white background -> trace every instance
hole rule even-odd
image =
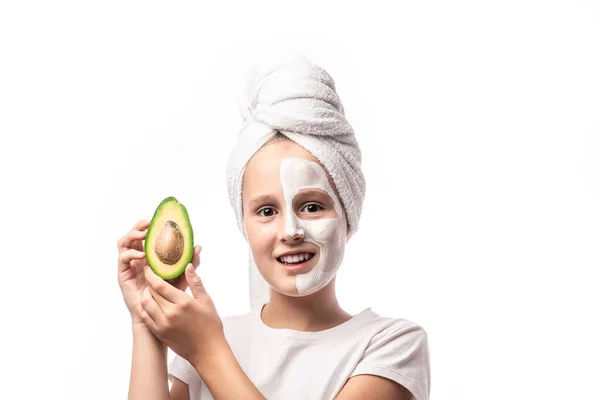
[[[282,50],[303,53],[331,73],[362,148],[368,188],[360,230],[350,242],[338,279],[339,302],[352,314],[368,307],[383,315],[408,318],[421,324],[429,333],[432,368],[431,399],[599,399],[600,345],[598,270],[600,258],[600,8],[596,1],[421,2],[350,4],[346,2],[277,2],[121,1],[5,1],[0,7],[0,129],[2,298],[0,398],[123,399],[127,396],[132,341],[129,318],[116,281],[117,241],[138,219],[149,218],[160,201],[171,194],[187,206],[203,256],[199,271],[222,316],[245,312],[248,307],[246,245],[237,229],[225,190],[225,162],[241,124],[237,103],[247,65],[263,55]]]

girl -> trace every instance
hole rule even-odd
[[[297,58],[255,73],[248,89],[245,122],[229,161],[227,172],[228,191],[241,232],[250,245],[251,310],[248,314],[221,319],[195,270],[199,264],[200,247],[196,245],[193,259],[183,275],[171,282],[166,282],[154,274],[145,261],[141,245],[150,221],[140,221],[119,242],[119,283],[132,318],[133,334],[133,352],[129,399],[348,399],[428,399],[430,383],[429,353],[426,333],[418,324],[402,319],[384,318],[368,308],[353,316],[342,309],[336,298],[335,276],[342,263],[346,243],[357,228],[365,190],[364,178],[360,169],[360,151],[330,76],[320,67],[303,58]],[[175,360],[167,367],[167,346],[176,353]],[[192,296],[184,293],[189,284]]]

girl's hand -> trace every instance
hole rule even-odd
[[[193,265],[189,264],[185,271],[185,278],[190,287],[193,297],[170,285],[158,276],[148,267],[143,267],[148,286],[143,290],[142,301],[142,320],[155,335],[159,339],[176,353],[190,362],[194,366],[198,365],[198,361],[209,354],[209,350],[217,348],[225,339],[222,322],[212,301],[205,289]]]
[[[146,264],[145,255],[142,242],[146,235],[146,230],[151,222],[148,220],[141,220],[136,223],[128,233],[118,240],[117,245],[119,254],[118,257],[118,281],[124,300],[129,311],[134,324],[141,322],[141,296],[146,285],[146,281],[143,275],[143,269]]]
[[[118,252],[118,282],[126,305],[131,315],[132,324],[143,323],[141,316],[142,312],[141,300],[143,292],[147,285],[146,279],[144,276],[144,268],[148,266],[143,247],[143,241],[146,236],[146,231],[150,224],[150,220],[140,220],[134,225],[132,229],[117,242]],[[184,276],[183,275],[168,282],[184,292],[187,287],[187,282]],[[200,247],[196,245],[192,262],[196,269],[199,264],[199,259]]]

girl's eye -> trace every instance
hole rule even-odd
[[[318,205],[319,204],[311,203],[304,207],[309,213],[315,213],[323,209],[324,208]]]
[[[272,208],[267,207],[258,211],[258,214],[265,217],[270,217],[274,215],[275,215],[275,210]]]

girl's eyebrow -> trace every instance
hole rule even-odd
[[[333,201],[331,195],[327,192],[317,188],[309,188],[301,190],[294,198],[294,201],[300,201],[305,199],[308,197],[313,198],[317,198],[318,201],[322,201],[326,203],[332,203]]]
[[[254,198],[250,200],[248,204],[251,206],[255,204],[259,204],[273,199],[273,196],[271,195],[265,194],[267,195],[261,195]]]
[[[320,189],[314,188],[308,188],[300,191],[296,196],[307,195],[320,195],[328,197],[330,197],[328,193]]]

